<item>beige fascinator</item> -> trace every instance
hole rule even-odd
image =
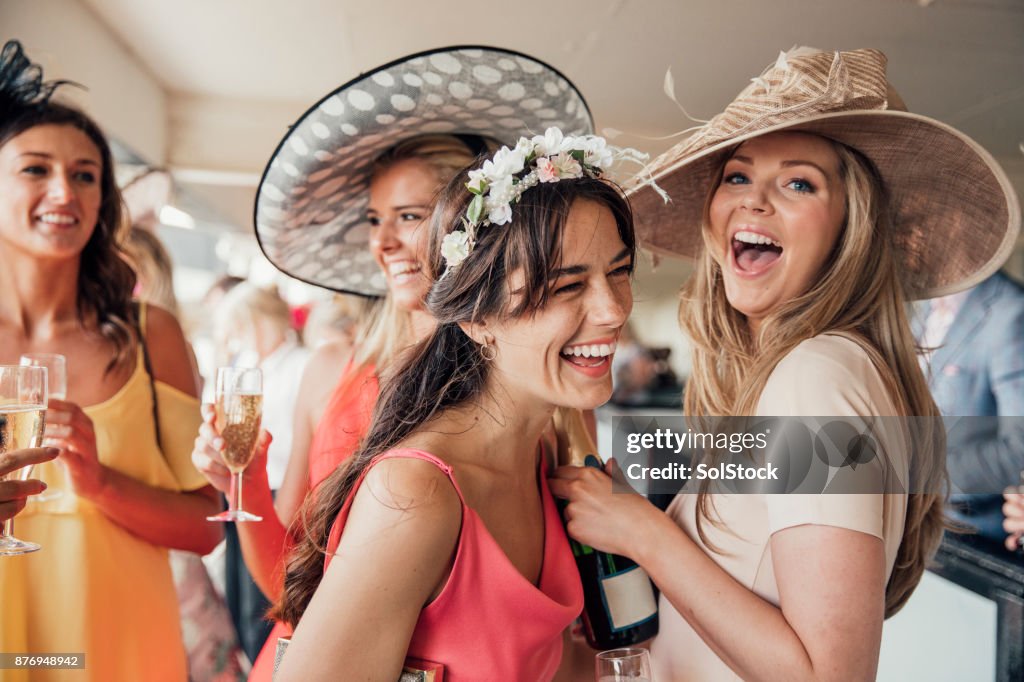
[[[970,288],[994,273],[1010,254],[1020,229],[1020,203],[1004,171],[986,150],[963,133],[939,121],[907,112],[886,78],[886,56],[875,49],[825,52],[806,47],[783,53],[722,112],[650,164],[651,175],[638,180],[629,190],[637,222],[637,234],[643,246],[657,253],[694,258],[702,250],[701,223],[705,201],[725,158],[742,142],[764,134],[785,130],[818,134],[858,150],[874,163],[888,189],[893,217],[894,240],[911,297],[930,298]],[[650,184],[655,181],[672,199],[667,204]]]

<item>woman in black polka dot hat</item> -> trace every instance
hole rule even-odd
[[[305,496],[355,450],[367,428],[378,393],[378,376],[392,366],[397,353],[433,330],[434,321],[423,309],[423,298],[431,283],[423,273],[429,217],[437,191],[480,154],[554,126],[570,134],[590,133],[593,127],[587,104],[575,87],[555,69],[527,55],[488,47],[455,47],[415,54],[386,64],[335,89],[303,114],[280,143],[264,173],[255,202],[255,232],[266,257],[284,273],[308,283],[341,292],[382,299],[354,351],[342,354],[328,346],[314,354],[304,375],[296,415],[290,466],[274,503],[266,478],[263,450],[245,472],[246,502],[265,521],[238,527],[248,569],[265,595],[275,599],[281,594],[281,563],[291,524]],[[229,476],[217,451],[218,439],[208,412],[192,459],[218,488],[227,491]],[[257,660],[250,680],[270,680],[276,639],[289,636],[288,628],[278,623]]]

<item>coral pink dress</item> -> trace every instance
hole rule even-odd
[[[342,463],[354,453],[369,427],[373,408],[379,395],[379,383],[373,366],[359,367],[350,359],[324,411],[310,445],[308,466],[309,472],[309,489],[313,490]],[[250,682],[271,682],[277,639],[291,636],[291,628],[280,622],[276,622],[255,662],[249,677]]]
[[[532,584],[514,567],[473,509],[467,505],[449,465],[425,451],[403,448],[382,453],[367,467],[336,519],[328,541],[325,571],[337,548],[357,489],[371,467],[383,459],[414,458],[430,462],[446,473],[462,500],[462,526],[450,576],[438,597],[421,611],[408,650],[408,656],[444,665],[446,682],[463,682],[498,678],[506,682],[534,682],[551,679],[560,666],[563,632],[581,612],[583,604],[582,587],[554,500],[548,490],[546,468],[542,461],[540,483],[544,515],[544,556],[538,586]]]

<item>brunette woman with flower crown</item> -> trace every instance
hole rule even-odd
[[[394,368],[398,352],[428,335],[435,322],[422,303],[431,282],[426,275],[427,218],[440,188],[497,140],[513,144],[522,130],[544,128],[546,121],[525,107],[513,118],[481,113],[480,104],[530,96],[543,102],[542,111],[557,111],[559,124],[572,133],[588,132],[593,128],[586,105],[576,88],[551,67],[528,56],[492,48],[447,48],[408,56],[359,76],[324,97],[292,126],[268,165],[257,198],[256,234],[269,259],[287,274],[323,287],[365,296],[383,296],[383,309],[358,341],[354,352],[340,355],[329,348],[312,356],[300,387],[292,452],[282,486],[272,499],[261,448],[245,475],[246,503],[265,521],[241,525],[239,532],[244,557],[256,583],[271,600],[280,597],[283,553],[304,532],[296,512],[305,497],[355,451],[369,426],[371,412],[378,396],[378,378]],[[228,473],[215,446],[220,445],[209,412],[192,455],[196,464],[220,490],[228,489]],[[276,640],[291,634],[287,625],[278,622],[257,659],[251,679],[270,680]],[[449,85],[457,80],[460,89],[472,88],[473,100],[454,96]]]
[[[30,64],[16,41],[10,41],[0,55],[0,291],[0,363],[17,363],[22,353],[61,353],[67,357],[67,399],[50,399],[46,417],[46,444],[58,447],[67,473],[60,497],[30,505],[18,518],[18,534],[43,546],[31,555],[0,558],[0,651],[37,653],[84,652],[84,670],[31,669],[32,680],[185,680],[187,668],[167,547],[205,554],[220,540],[220,530],[204,520],[218,509],[216,494],[190,463],[191,435],[200,423],[197,389],[184,337],[175,319],[164,310],[131,301],[136,278],[121,248],[126,227],[109,144],[97,125],[80,110],[49,100],[55,85],[43,83],[39,67]],[[3,670],[4,681],[29,679],[29,670]]]
[[[482,167],[450,182],[435,211],[427,265],[436,279],[425,305],[438,324],[405,358],[383,385],[370,430],[355,457],[328,478],[309,502],[305,536],[291,556],[278,616],[298,625],[279,672],[282,680],[335,679],[343,669],[366,679],[395,680],[406,661],[420,668],[442,667],[451,682],[496,678],[526,682],[551,679],[560,664],[563,633],[582,609],[582,589],[555,504],[547,489],[541,437],[556,406],[592,409],[611,396],[610,357],[582,359],[571,352],[576,345],[613,344],[633,305],[630,288],[634,243],[630,208],[619,191],[598,175],[613,157],[599,137],[565,138],[555,130],[502,150]]]
[[[661,589],[660,630],[651,647],[655,679],[875,679],[883,620],[906,604],[941,536],[945,472],[942,430],[933,430],[938,412],[917,361],[905,309],[907,297],[926,297],[969,287],[995,270],[1008,253],[1019,227],[1019,207],[1003,172],[977,144],[943,124],[902,111],[885,77],[885,57],[875,50],[827,53],[803,48],[784,55],[720,114],[656,162],[653,176],[674,200],[668,207],[643,186],[635,196],[645,246],[698,258],[697,272],[684,291],[679,320],[694,342],[694,371],[684,394],[687,416],[826,416],[868,419],[900,427],[878,430],[878,456],[856,472],[873,481],[869,494],[730,494],[707,482],[688,485],[663,514],[637,495],[611,495],[607,476],[595,470],[559,469],[551,490],[568,499],[569,533],[582,542],[636,559]]]

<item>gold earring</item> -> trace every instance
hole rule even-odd
[[[482,358],[486,361],[493,361],[496,356],[496,347],[485,341],[480,347],[479,352]]]

